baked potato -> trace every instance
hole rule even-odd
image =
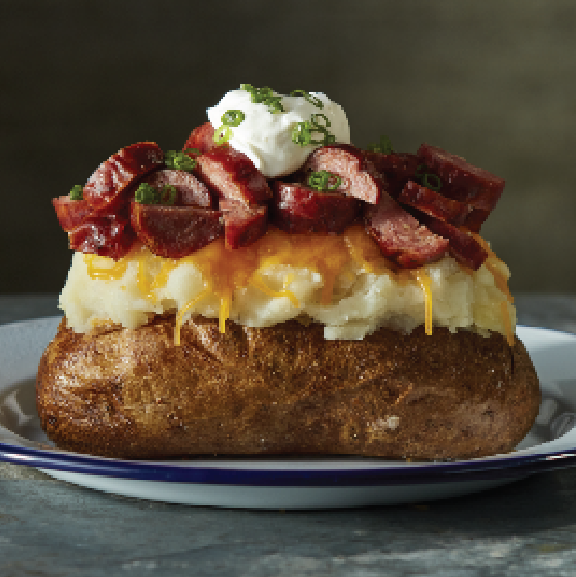
[[[76,452],[132,459],[151,459],[205,455],[356,455],[419,459],[470,458],[512,451],[532,426],[538,412],[540,397],[538,380],[530,358],[520,340],[510,347],[503,335],[494,332],[487,338],[467,330],[454,333],[439,326],[428,336],[421,325],[408,334],[384,327],[360,341],[324,340],[322,325],[291,320],[269,328],[250,328],[227,320],[225,333],[220,332],[218,320],[196,316],[182,327],[180,346],[174,346],[175,314],[165,314],[134,330],[106,323],[90,333],[77,333],[67,327],[65,318],[40,361],[37,384],[38,411],[44,430],[59,447]]]
[[[65,316],[57,334],[42,356],[37,377],[37,407],[44,430],[60,448],[111,457],[157,459],[213,455],[353,455],[421,459],[467,458],[509,452],[526,435],[537,415],[540,398],[538,380],[527,352],[515,336],[516,313],[508,286],[509,270],[478,232],[503,192],[506,181],[441,148],[423,143],[415,154],[395,152],[387,136],[365,149],[352,145],[345,111],[323,94],[296,90],[287,95],[243,83],[207,111],[209,122],[193,129],[180,152],[163,150],[149,140],[124,147],[101,163],[86,183],[53,200],[56,215],[75,253],[59,305]]]

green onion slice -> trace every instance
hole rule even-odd
[[[327,127],[330,123],[324,114],[319,115],[312,115],[312,120],[300,122],[295,125],[292,131],[292,142],[301,146],[315,145],[324,146],[335,143],[336,139],[334,135],[328,132]],[[313,117],[323,116],[327,124],[326,126],[318,123],[317,119]],[[322,135],[322,139],[320,140],[312,138],[314,134],[318,134]]]
[[[311,132],[309,124],[306,120],[305,122],[300,122],[295,125],[292,131],[292,141],[296,144],[302,146],[306,146],[311,144]]]
[[[368,145],[368,150],[379,153],[384,154],[390,154],[394,152],[393,146],[390,139],[387,135],[381,135],[380,140],[378,144],[373,143]]]
[[[192,172],[196,166],[197,160],[192,158],[187,154],[183,152],[179,152],[172,150],[168,150],[165,155],[165,163],[167,168],[170,169]],[[188,150],[194,150],[193,148]]]
[[[318,144],[321,144],[321,141],[317,141],[312,139],[312,133],[314,130],[314,126],[308,121],[304,121],[296,124],[292,132],[292,141],[297,144],[301,146],[306,146]]]
[[[314,96],[309,92],[302,90],[294,90],[290,92],[290,96],[299,96],[303,97],[307,101],[316,106],[322,109],[324,104],[318,97]]]
[[[280,96],[275,96],[273,91],[270,87],[256,88],[249,84],[241,84],[239,89],[248,91],[251,95],[251,101],[254,103],[262,103],[267,105],[270,113],[284,112]]]
[[[228,110],[222,115],[221,120],[224,125],[232,127],[236,127],[240,125],[245,119],[245,115],[242,111],[238,110]]]
[[[141,183],[135,193],[135,198],[136,202],[143,204],[158,204],[161,199],[160,195],[156,189],[151,185],[147,183]]]
[[[269,87],[263,87],[258,89],[258,88],[254,89],[254,93],[256,96],[257,101],[262,102],[266,99],[274,96],[273,94],[273,90]]]
[[[272,96],[267,98],[265,102],[268,106],[269,112],[273,114],[278,113],[285,112],[281,103],[281,97],[276,97]]]
[[[232,135],[232,132],[229,126],[223,124],[219,129],[215,131],[213,138],[215,144],[219,145],[227,143]]]
[[[341,182],[341,178],[337,175],[333,173],[327,171],[311,172],[308,179],[308,184],[310,187],[320,191],[331,191],[336,190],[340,186]],[[337,181],[333,184],[330,184],[330,179],[334,179]]]
[[[331,123],[326,115],[319,113],[320,114],[315,114],[311,115],[311,123],[320,129],[321,128],[327,128],[331,126]],[[324,123],[325,124],[320,124],[318,119],[323,117]]]
[[[417,168],[415,175],[416,178],[420,179],[421,184],[426,187],[430,189],[435,191],[439,191],[442,186],[442,183],[439,177],[435,174],[427,172],[427,166],[424,164],[420,164]]]
[[[69,196],[70,200],[82,200],[83,198],[83,186],[81,185],[76,185],[70,189]]]
[[[441,180],[436,174],[427,173],[423,175],[422,182],[424,186],[430,189],[435,191],[439,191],[442,186]]]
[[[188,148],[183,151],[186,154],[202,155],[199,149],[195,148]]]

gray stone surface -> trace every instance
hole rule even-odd
[[[6,324],[22,320],[59,315],[63,313],[57,308],[58,298],[58,294],[20,294],[18,295],[0,295],[0,324]]]
[[[399,506],[313,512],[251,511],[172,505],[110,495],[59,482],[29,468],[0,463],[0,576],[42,576],[107,577],[115,575],[290,577],[436,576],[441,577],[480,577],[504,575],[508,577],[576,575],[576,469],[569,469],[539,474],[503,487],[456,499]],[[570,330],[576,325],[576,297],[522,295],[516,299],[521,323]],[[22,305],[19,318],[53,314],[55,297],[29,300],[26,308],[18,297],[0,297],[0,315]]]
[[[570,471],[537,475],[509,486],[468,497],[427,504],[318,512],[261,512],[192,507],[149,502],[108,495],[56,482],[0,480],[0,575],[24,575],[98,577],[113,575],[156,575],[177,577],[193,575],[307,577],[339,576],[346,577],[428,575],[443,577],[504,575],[512,577],[574,575],[576,558],[576,474]]]

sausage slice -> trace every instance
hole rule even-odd
[[[449,240],[433,232],[419,222],[416,218],[409,214],[393,199],[386,193],[377,205],[368,207],[365,217],[366,229],[378,244],[383,255],[394,260],[404,268],[414,268],[441,258],[448,252]]]
[[[207,186],[192,174],[185,171],[164,169],[155,172],[144,179],[145,182],[153,186],[160,191],[167,185],[174,186],[177,192],[177,196],[174,204],[179,205],[186,205],[210,207],[212,203],[211,196]]]
[[[447,222],[458,226],[463,224],[470,210],[469,205],[459,201],[445,197],[440,193],[420,185],[410,180],[404,187],[398,198],[399,202],[412,206],[429,215]]]
[[[132,200],[131,207],[131,219],[132,225],[140,241],[147,245],[154,254],[167,258],[181,258],[189,255],[210,243],[223,235],[224,229],[222,219],[222,212],[194,206],[170,206],[155,204],[142,204]]]
[[[89,253],[112,258],[117,260],[123,257],[130,251],[136,238],[135,234],[128,217],[121,215],[103,215],[86,217],[81,224],[68,232],[69,246],[73,250],[85,253]]]
[[[372,204],[378,204],[382,191],[387,191],[387,183],[384,177],[378,173],[363,151],[350,145],[339,144],[321,147],[312,152],[305,163],[304,170],[305,175],[314,172],[327,171],[340,177],[341,181],[338,191]]]
[[[418,157],[425,163],[429,170],[440,178],[443,184],[442,195],[472,205],[473,210],[468,221],[468,226],[477,233],[481,224],[494,208],[504,190],[505,180],[492,174],[469,163],[463,158],[450,153],[440,148],[423,143],[418,150]]]
[[[248,207],[243,202],[224,199],[220,201],[219,209],[223,212],[225,245],[230,248],[237,248],[250,245],[266,233],[268,221],[268,211],[266,206],[258,206]]]
[[[197,149],[202,154],[217,146],[213,139],[215,131],[211,123],[210,122],[206,122],[193,130],[184,145],[182,149],[183,152],[190,148]]]
[[[89,179],[83,190],[83,197],[92,208],[95,213],[104,214],[111,214],[129,200],[129,185],[134,184],[137,179],[156,169],[161,168],[163,164],[164,154],[157,144],[152,142],[141,142],[121,149],[107,160],[102,163]]]
[[[424,214],[418,215],[418,220],[434,233],[443,237],[449,240],[449,253],[460,263],[476,271],[487,258],[488,254],[474,238],[465,231],[437,218]]]
[[[340,233],[356,219],[362,209],[362,201],[339,192],[329,192],[319,191],[300,184],[287,184],[277,180],[274,185],[273,223],[281,229],[287,232],[299,233],[312,232]]]
[[[227,146],[220,146],[210,150],[197,158],[198,164],[195,171],[198,175],[218,197],[242,202],[248,205],[266,203],[273,195],[264,176],[247,156]]]

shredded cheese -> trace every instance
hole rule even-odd
[[[432,334],[432,299],[431,280],[430,278],[423,269],[413,274],[424,292],[425,316],[425,332],[428,336]]]
[[[513,303],[514,299],[509,290],[506,275],[500,270],[499,266],[505,265],[501,259],[494,253],[490,246],[479,234],[471,233],[474,238],[488,254],[488,257],[484,264],[494,278],[495,286],[506,296],[506,301],[501,301],[501,313],[506,335],[507,341],[510,346],[514,345],[515,339],[512,330],[508,306],[508,302]]]
[[[496,286],[506,297],[507,301],[512,303],[515,301],[509,291],[506,276],[498,269],[496,264],[489,259],[497,259],[496,255],[491,255],[485,262],[486,267],[494,277],[494,281]]]
[[[177,261],[173,260],[164,259],[151,253],[146,247],[141,247],[137,254],[136,260],[137,262],[137,285],[142,295],[149,300],[153,302],[157,301],[155,294],[155,290],[165,285],[170,271],[177,266]],[[160,263],[161,271],[155,275],[151,283],[148,279],[149,275],[148,272],[156,263]]]
[[[356,226],[349,227],[344,233],[343,238],[351,258],[367,272],[377,274],[384,271],[389,271],[394,268],[391,262],[387,258],[383,257],[377,244],[366,232],[363,226]]]
[[[199,293],[195,298],[190,301],[183,307],[179,310],[176,316],[175,326],[174,341],[175,345],[178,346],[180,345],[180,336],[181,328],[183,324],[183,319],[186,313],[192,308],[201,300],[207,296],[212,292],[211,288],[208,284],[204,290]]]
[[[220,303],[219,320],[219,327],[220,333],[225,333],[225,321],[229,318],[230,310],[230,304],[232,296],[231,294],[223,294],[220,300],[221,304]]]
[[[108,280],[118,280],[125,274],[127,267],[127,262],[125,258],[118,261],[114,261],[109,258],[100,256],[93,254],[84,254],[83,256],[87,269],[88,273],[93,279]]]
[[[332,305],[334,289],[341,274],[355,278],[354,270],[360,269],[369,274],[386,274],[394,278],[395,282],[415,284],[421,288],[424,298],[424,322],[426,334],[433,334],[432,280],[425,267],[413,270],[398,269],[393,263],[381,255],[379,247],[361,226],[352,226],[341,235],[313,233],[307,234],[288,234],[271,227],[263,237],[249,246],[236,249],[227,248],[222,238],[182,259],[163,258],[153,254],[147,247],[140,245],[119,261],[95,255],[82,255],[88,274],[92,279],[114,281],[122,280],[130,261],[138,292],[143,298],[160,307],[167,297],[165,292],[171,273],[186,263],[192,264],[200,275],[205,288],[193,292],[191,300],[178,305],[174,338],[176,344],[180,344],[180,329],[202,299],[216,299],[220,329],[223,333],[233,306],[234,292],[251,286],[272,298],[286,298],[297,314],[300,307],[305,306],[290,288],[295,276],[292,272],[285,273],[280,288],[268,285],[260,271],[278,265],[294,270],[303,269],[320,274],[323,282],[318,302],[323,305]],[[493,275],[494,285],[507,297],[499,304],[505,333],[509,343],[513,344],[514,338],[508,303],[514,302],[507,287],[507,268],[480,236],[473,235],[489,253],[485,268]]]
[[[295,308],[299,307],[299,303],[296,297],[293,292],[284,288],[284,289],[280,291],[276,291],[272,289],[267,285],[266,285],[261,276],[255,274],[250,278],[249,284],[261,290],[266,294],[274,298],[280,298],[285,297],[289,298]],[[285,280],[284,285],[286,286],[290,282]]]

